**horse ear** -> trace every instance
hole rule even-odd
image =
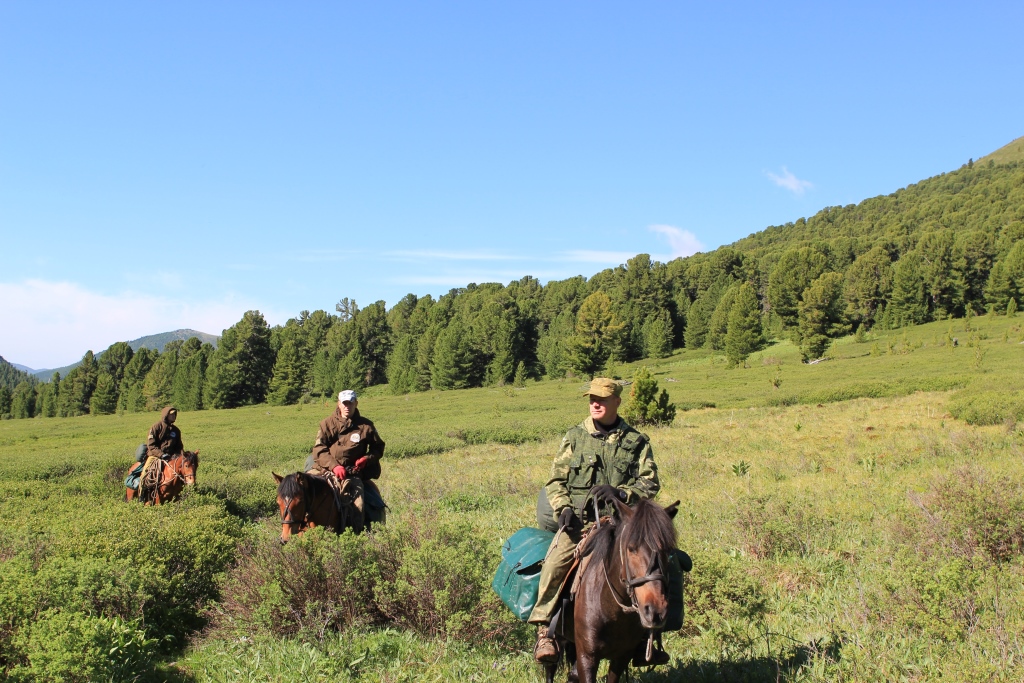
[[[673,503],[665,508],[665,511],[671,519],[674,519],[678,512],[681,502],[682,501],[678,500]]]
[[[276,482],[279,484],[283,481],[283,477],[272,471],[272,475]]]

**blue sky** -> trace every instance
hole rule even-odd
[[[1024,4],[1018,3],[767,3],[481,2],[0,3],[0,356],[35,368],[61,366],[115,341],[186,326],[216,334],[255,307],[277,324],[303,309],[331,309],[340,297],[392,303],[408,292],[438,294],[470,282],[589,275],[642,251],[663,259],[719,246],[771,225],[813,214],[824,206],[853,203],[960,166],[1023,135]]]

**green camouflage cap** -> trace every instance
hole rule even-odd
[[[621,396],[622,387],[619,383],[612,379],[608,378],[594,378],[584,390],[584,394],[588,396],[606,397]]]

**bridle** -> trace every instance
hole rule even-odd
[[[662,557],[666,553],[647,546],[651,551],[650,559],[644,576],[634,578],[630,574],[629,564],[626,557],[625,542],[620,545],[619,551],[620,573],[618,578],[620,583],[625,586],[626,596],[631,604],[626,605],[619,592],[611,582],[606,561],[603,566],[606,584],[617,604],[625,613],[639,613],[639,606],[635,589],[639,586],[656,581],[661,582],[667,591],[668,581]]]
[[[625,585],[630,604],[626,605],[620,597],[618,590],[613,586],[609,576],[607,560],[602,563],[607,587],[613,598],[621,610],[625,613],[634,613],[639,614],[640,609],[635,590],[637,586],[656,581],[663,583],[663,589],[667,591],[668,585],[667,575],[664,569],[664,562],[663,557],[666,553],[647,546],[652,551],[650,559],[644,576],[635,578],[630,576],[629,565],[627,561],[624,541],[616,541],[620,544],[619,551],[620,572],[619,579],[620,583]],[[648,634],[646,649],[646,660],[651,659],[656,639],[661,648],[661,635],[659,631],[656,635],[655,629],[651,628]]]
[[[308,506],[304,506],[307,508],[303,516],[301,521],[296,521],[293,517],[293,512],[291,503],[296,497],[290,496],[283,497],[285,515],[283,515],[281,521],[282,525],[300,525],[307,522],[309,515]]]
[[[167,460],[163,461],[165,467],[171,471],[173,478],[169,481],[164,481],[162,476],[158,486],[161,488],[168,486],[176,480],[180,480],[187,485],[187,480],[185,476],[181,474],[181,471],[173,465],[173,461],[178,458],[172,458]],[[179,457],[184,461],[188,461],[194,459],[194,454],[191,459],[187,455],[183,454]]]

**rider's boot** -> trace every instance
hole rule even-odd
[[[549,635],[547,626],[542,625],[538,627],[537,638],[534,650],[535,659],[539,662],[549,664],[558,662],[558,651],[557,646],[553,638]]]

